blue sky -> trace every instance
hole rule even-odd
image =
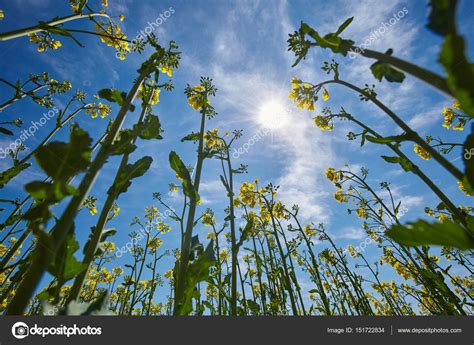
[[[369,47],[380,52],[392,47],[395,55],[442,73],[436,61],[441,40],[425,28],[428,12],[425,1],[268,1],[154,1],[110,0],[108,13],[113,16],[125,15],[124,30],[131,39],[172,6],[174,13],[154,31],[162,44],[170,40],[176,40],[182,54],[181,66],[173,77],[174,92],[161,92],[161,101],[153,111],[160,116],[164,132],[163,141],[140,142],[132,160],[148,154],[155,159],[152,168],[145,177],[135,180],[128,193],[119,198],[120,215],[108,225],[119,230],[114,240],[118,246],[124,245],[131,229],[128,225],[135,215],[142,216],[144,207],[153,205],[152,192],[161,192],[167,202],[180,210],[181,199],[168,194],[168,184],[176,181],[168,165],[169,150],[177,151],[186,164],[195,165],[195,148],[192,143],[181,143],[180,139],[198,127],[199,115],[188,106],[183,92],[186,84],[197,84],[200,76],[210,76],[219,90],[211,101],[220,115],[208,122],[208,128],[217,128],[221,131],[244,130],[244,136],[236,143],[236,148],[245,143],[264,127],[271,131],[236,160],[234,164],[249,164],[248,174],[239,176],[238,183],[259,177],[260,183],[272,182],[280,186],[279,196],[286,205],[299,204],[304,222],[324,222],[339,245],[358,245],[365,237],[357,217],[348,215],[344,206],[336,203],[331,196],[336,189],[323,177],[326,166],[341,168],[346,162],[355,170],[362,165],[370,170],[369,181],[376,187],[381,180],[391,182],[395,195],[408,210],[403,220],[418,219],[425,206],[435,207],[440,201],[413,175],[400,172],[399,168],[383,162],[378,156],[391,153],[384,147],[368,144],[363,147],[346,139],[347,132],[355,129],[351,124],[337,122],[334,132],[321,132],[310,119],[322,110],[319,103],[314,113],[298,110],[287,98],[292,75],[314,83],[327,79],[320,67],[332,58],[341,63],[340,77],[362,87],[366,83],[375,84],[380,99],[423,135],[441,135],[449,140],[463,141],[465,133],[452,133],[441,127],[443,106],[448,106],[453,102],[409,75],[402,84],[380,83],[372,77],[368,66],[374,61],[361,58],[351,59],[333,55],[327,50],[312,50],[306,60],[293,69],[294,56],[287,50],[286,37],[298,27],[302,19],[321,33],[333,32],[347,18],[354,15],[354,21],[342,35],[360,43],[396,13],[405,7],[409,12]],[[124,61],[116,60],[114,50],[104,45],[95,37],[82,35],[78,37],[87,48],[81,48],[71,41],[61,37],[62,49],[39,54],[27,38],[0,43],[1,77],[10,81],[27,78],[28,74],[48,71],[53,78],[70,80],[75,88],[81,88],[91,95],[108,86],[127,91],[132,84],[136,70],[147,55],[131,55]],[[0,31],[10,30],[71,13],[66,1],[40,0],[0,1],[6,17],[0,24]],[[385,135],[395,134],[397,130],[391,121],[373,105],[359,101],[358,96],[338,86],[329,86],[330,101],[324,104],[336,110],[343,106],[348,112],[358,116]],[[200,209],[213,208],[220,223],[226,203],[224,189],[218,178],[220,170],[217,162],[205,161],[200,193],[204,201]],[[433,162],[422,161],[414,153],[409,143],[403,149],[430,177],[444,188],[456,204],[466,204],[466,199],[457,188],[456,181]],[[461,0],[458,16],[460,31],[468,37],[469,55],[473,57],[474,3]],[[2,118],[13,119],[20,116],[27,124],[45,111],[28,100],[6,109]],[[42,176],[38,169],[29,169],[2,190],[2,198],[24,195],[23,184]],[[118,161],[114,157],[102,170],[92,194],[96,196],[104,195],[113,179]],[[107,120],[93,119],[82,113],[78,122],[96,138],[105,128]],[[97,219],[82,211],[76,226],[78,239],[84,240]],[[34,147],[48,132],[52,122],[44,126],[26,145]],[[177,229],[163,237],[167,248],[177,247]],[[277,114],[268,114],[268,104],[280,104]],[[0,85],[0,99],[7,99],[11,92]],[[208,230],[200,226],[196,231],[203,240]],[[137,115],[137,111],[128,117],[126,125],[131,126]],[[379,254],[371,247],[366,253],[374,259]],[[63,130],[55,139],[67,139],[67,130]],[[0,144],[5,147],[10,142],[2,136]],[[0,160],[0,167],[3,171],[7,166],[6,160]],[[87,22],[67,27],[85,27]],[[171,261],[167,261],[163,271],[171,267]],[[455,164],[462,168],[462,162],[458,159]],[[104,200],[98,199],[98,209]]]

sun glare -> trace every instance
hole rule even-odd
[[[282,128],[288,123],[290,119],[290,115],[287,108],[280,102],[275,100],[271,100],[266,102],[261,105],[258,111],[258,115],[257,119],[260,124],[265,127],[273,130]]]

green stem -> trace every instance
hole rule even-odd
[[[177,277],[175,284],[175,301],[173,315],[182,315],[182,311],[185,301],[184,293],[186,286],[186,276],[189,262],[194,221],[195,214],[197,203],[196,197],[191,193],[190,199],[188,215],[184,237],[184,241],[182,242],[181,253]],[[206,106],[201,111],[201,123],[199,136],[198,153],[194,183],[194,188],[198,193],[204,157],[203,154],[206,111]]]
[[[463,173],[427,143],[414,131],[400,118],[391,110],[375,97],[368,94],[358,87],[348,82],[337,79],[326,81],[318,85],[334,83],[342,85],[347,87],[368,98],[389,116],[410,138],[412,140],[420,146],[426,151],[441,165],[457,179],[457,180],[462,181],[464,177]]]
[[[26,36],[33,33],[44,31],[39,24],[29,27],[15,30],[3,33],[0,33],[0,41],[5,41],[21,37]],[[89,14],[76,14],[52,20],[45,23],[49,26],[56,26],[61,24],[79,19],[88,18],[90,19],[94,17],[105,17],[109,19],[111,18],[107,14],[97,13],[91,13]]]
[[[127,113],[135,97],[139,87],[145,79],[149,73],[148,69],[143,68],[139,76],[135,82],[110,129],[104,141],[104,145],[100,149],[97,155],[89,167],[75,194],[70,201],[63,214],[56,224],[54,231],[52,232],[53,248],[55,252],[63,245],[69,230],[73,224],[74,219],[77,212],[80,208],[83,201],[89,192],[97,177],[99,172],[110,156],[110,148],[113,142],[116,138],[125,119]],[[8,315],[17,315],[23,313],[36,288],[46,269],[48,263],[46,254],[47,250],[38,244],[33,255],[34,259],[25,276],[18,288],[17,293],[6,311]]]

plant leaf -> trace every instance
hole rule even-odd
[[[474,249],[474,241],[460,225],[449,220],[442,223],[429,223],[423,220],[421,220],[414,222],[410,222],[405,225],[393,225],[385,234],[400,244],[408,246],[434,245],[457,248],[463,250]]]
[[[428,2],[431,9],[429,16],[429,21],[427,25],[428,28],[439,35],[444,36],[451,32],[455,29],[455,15],[457,0],[432,0]]]
[[[106,89],[101,89],[98,93],[99,97],[100,97],[109,101],[109,102],[113,102],[118,104],[119,106],[123,106],[125,102],[127,95],[126,93],[112,88],[108,88]],[[135,107],[132,103],[130,106],[130,111],[134,112],[135,108]]]
[[[393,82],[402,83],[405,78],[405,74],[400,71],[396,69],[389,64],[380,60],[371,65],[371,70],[375,78],[381,82],[383,77],[389,82]],[[393,52],[393,49],[388,49],[385,54],[390,56]]]
[[[198,193],[195,189],[191,180],[191,178],[188,170],[176,152],[171,151],[169,157],[170,167],[174,170],[176,174],[182,181],[183,190],[185,195],[196,200],[196,202],[199,202],[200,198]]]
[[[152,157],[146,156],[141,158],[132,164],[127,164],[117,175],[115,180],[113,184],[108,191],[108,194],[114,194],[118,196],[120,194],[126,192],[128,188],[131,184],[131,180],[137,177],[144,175],[149,169],[153,161]]]
[[[31,166],[31,164],[29,163],[23,163],[18,165],[17,165],[10,168],[0,173],[0,189],[4,187],[7,183],[21,172]]]
[[[395,164],[397,163],[407,172],[409,172],[413,170],[413,166],[408,160],[404,158],[398,157],[381,156],[386,162]]]

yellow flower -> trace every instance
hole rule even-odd
[[[91,215],[94,215],[98,213],[97,207],[95,206],[91,206],[93,207],[89,208],[89,211]]]
[[[444,122],[442,126],[448,129],[450,129],[454,119],[454,114],[453,110],[447,107],[444,107],[442,114],[444,115]]]
[[[255,187],[252,183],[244,182],[240,187],[239,195],[241,200],[242,204],[247,205],[251,208],[255,207],[256,202]]]
[[[459,122],[454,126],[451,128],[454,130],[463,131],[464,129],[464,127],[462,123],[460,122]]]
[[[330,167],[329,166],[326,170],[325,175],[328,180],[334,183],[337,183],[339,180],[339,176],[338,172],[334,169]]]
[[[170,77],[174,76],[173,75],[173,71],[171,67],[165,66],[160,67],[159,69],[162,73],[166,74]]]
[[[271,218],[270,212],[268,210],[265,206],[262,206],[260,209],[260,216],[263,222],[270,222]]]
[[[233,206],[237,208],[239,208],[243,205],[242,204],[239,198],[237,197],[236,196],[233,200]]]
[[[334,198],[338,203],[342,203],[350,201],[348,197],[344,195],[344,193],[342,189],[338,189],[334,194]]]
[[[104,118],[111,113],[111,109],[109,105],[99,102],[97,105],[93,103],[87,105],[86,108],[86,114],[91,115],[92,118],[96,118],[100,114],[101,118]]]
[[[449,216],[445,214],[441,213],[443,214],[439,214],[437,217],[437,218],[440,222],[444,222],[449,219]]]
[[[102,6],[107,7],[108,5],[108,0],[102,0],[101,2]]]
[[[216,222],[215,218],[213,214],[209,212],[205,212],[207,213],[204,213],[201,219],[202,224],[205,226],[211,226],[216,224]]]
[[[173,270],[171,269],[169,270],[168,270],[164,273],[164,277],[167,279],[172,280],[173,278]]]
[[[361,218],[366,219],[367,217],[367,213],[365,209],[366,208],[361,207],[356,210],[356,212],[357,216]]]
[[[160,89],[155,88],[154,90],[153,88],[153,93],[151,99],[151,104],[154,105],[158,104],[159,102],[159,95],[161,91]]]
[[[355,248],[351,245],[349,245],[347,249],[347,252],[348,250],[350,256],[354,258],[358,256],[358,253]]]
[[[0,19],[1,21],[4,17],[4,11],[2,10],[0,10]]]
[[[315,236],[316,234],[316,230],[313,228],[308,224],[305,227],[304,232],[307,236],[311,238]]]
[[[0,244],[0,256],[4,256],[5,255],[7,251],[7,247],[4,244]]]
[[[124,15],[120,15],[119,18],[120,21],[123,22],[125,18],[125,16]]]
[[[424,149],[420,146],[421,145],[416,144],[414,146],[414,152],[418,154],[418,156],[425,160],[429,160],[431,159],[431,155]]]
[[[119,207],[115,205],[113,209],[113,218],[117,217],[120,211],[120,207]]]
[[[327,90],[327,89],[324,88],[324,90],[322,96],[322,97],[324,101],[328,101],[329,99],[329,94]]]
[[[472,196],[473,195],[469,193],[464,184],[462,181],[458,181],[458,186],[460,190],[464,192],[464,194],[468,196]]]
[[[229,259],[229,255],[226,249],[222,249],[220,253],[219,252],[219,257],[220,261],[225,261]]]
[[[55,49],[55,50],[61,47],[62,45],[60,41],[54,41],[52,44],[53,49]]]
[[[301,83],[303,82],[299,79],[295,77],[293,77],[291,81],[292,85],[292,89],[297,89],[301,87]]]
[[[274,204],[273,209],[273,215],[278,219],[283,219],[285,216],[285,207],[282,203],[281,201],[278,201]]]
[[[223,140],[219,138],[218,131],[215,127],[214,129],[209,131],[204,134],[204,138],[205,146],[208,148],[218,150],[223,148],[224,144]]]
[[[113,242],[106,241],[104,242],[103,243],[103,247],[105,252],[110,253],[114,252],[115,248],[115,243]]]
[[[331,131],[334,129],[334,125],[331,121],[330,117],[328,116],[323,116],[319,115],[313,118],[313,119],[316,126],[320,129],[324,131]]]
[[[79,5],[71,5],[71,9],[75,12],[77,12],[75,13],[79,12]]]
[[[30,42],[37,43],[39,43],[41,39],[40,38],[36,33],[32,33],[28,35],[29,37]]]
[[[154,252],[162,246],[163,242],[164,241],[156,237],[149,239],[147,243],[147,247],[152,251],[150,252]]]
[[[459,110],[461,109],[461,105],[460,105],[459,101],[454,101],[454,103],[452,105],[453,108]]]
[[[205,91],[205,87],[201,85],[197,85],[191,88],[192,92],[192,93],[188,98],[188,104],[196,111],[201,109],[202,107],[206,105],[210,105],[210,101],[203,92]]]

